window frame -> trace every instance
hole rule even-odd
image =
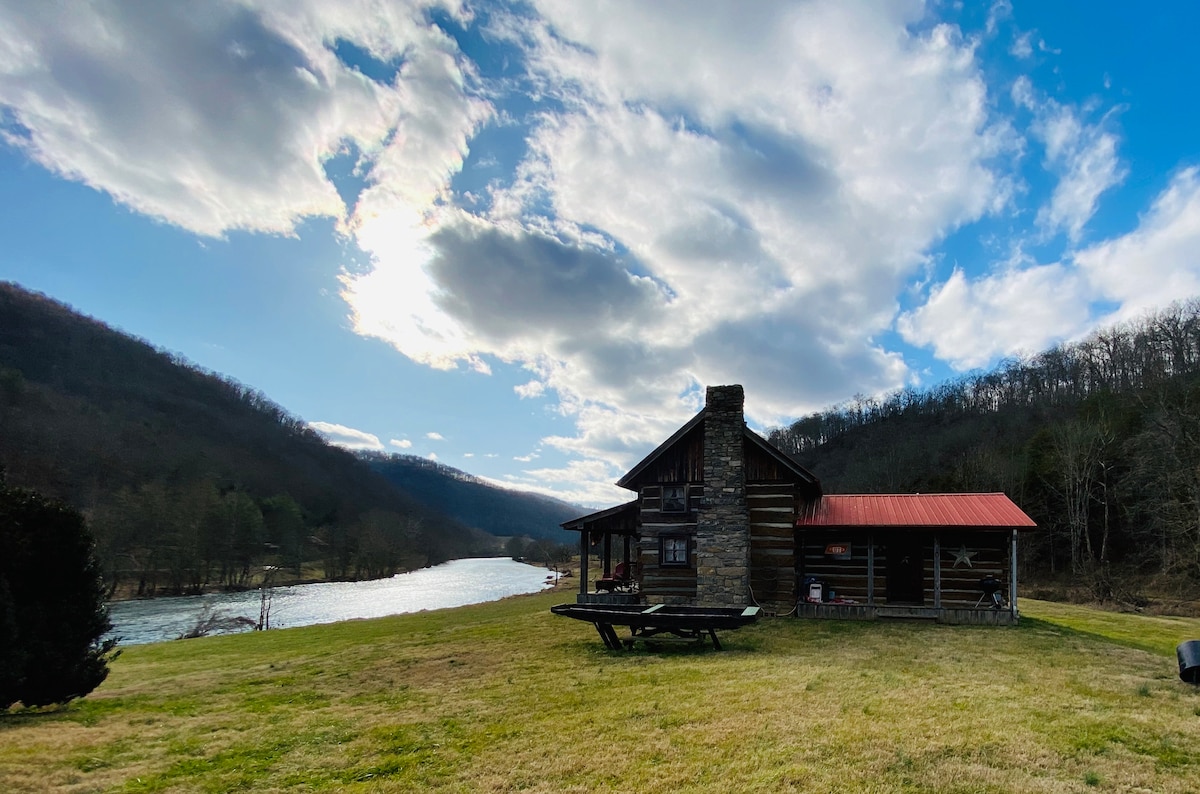
[[[688,486],[685,484],[670,484],[661,486],[660,497],[660,511],[666,513],[680,514],[688,512]],[[679,505],[668,508],[667,501],[667,493],[669,489],[679,491],[678,499],[672,498],[672,504]]]
[[[659,535],[659,566],[666,568],[691,568],[691,550],[692,546],[690,537],[685,534],[673,533]],[[683,560],[668,560],[668,547],[670,547],[676,555],[680,549],[679,543],[682,543]]]

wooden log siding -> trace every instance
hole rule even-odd
[[[640,577],[640,591],[648,603],[684,603],[695,599],[697,590],[697,576],[694,546],[697,522],[697,512],[704,493],[703,484],[687,483],[687,512],[662,512],[662,488],[658,485],[647,485],[642,487],[640,511],[641,534],[637,549]],[[663,534],[686,534],[689,539],[689,567],[661,567],[659,538]]]
[[[999,580],[1007,601],[1009,585],[1009,560],[1011,532],[1007,530],[963,532],[948,532],[939,535],[941,558],[941,604],[947,608],[963,608],[974,607],[982,594],[979,580],[990,575]],[[924,552],[928,561],[926,582],[930,586],[926,594],[927,604],[932,604],[932,586],[933,552],[931,539]],[[955,556],[963,547],[972,554],[970,567],[964,564],[954,567]]]
[[[794,476],[783,465],[780,461],[769,456],[752,444],[746,443],[745,475],[747,483],[775,483],[786,484],[790,488],[794,481]]]
[[[808,595],[803,589],[803,579],[813,575],[823,582],[826,598],[831,590],[840,597],[851,599],[863,604],[868,604],[868,534],[862,531],[828,532],[809,532],[801,532],[800,545],[802,556],[800,568],[801,584],[800,601]],[[883,603],[886,590],[886,566],[882,550],[878,546],[875,550],[874,570],[875,580],[874,592],[876,603]],[[834,542],[848,542],[851,547],[851,560],[833,560],[824,555],[827,545]]]
[[[982,593],[979,580],[990,575],[1000,580],[1007,601],[1009,585],[1009,530],[939,533],[941,599],[942,608],[974,608]],[[826,594],[832,590],[840,597],[849,598],[864,604],[868,604],[868,535],[864,532],[810,532],[800,532],[801,557],[799,571],[801,577],[815,576],[824,582]],[[886,605],[887,581],[886,532],[875,532],[874,604]],[[931,531],[923,538],[921,546],[924,563],[924,602],[927,607],[935,606],[935,578],[934,535]],[[824,553],[827,543],[850,542],[852,556],[851,560],[831,560]],[[964,564],[954,567],[955,555],[964,548],[971,555],[969,567]],[[801,602],[807,594],[802,591],[798,594]]]
[[[747,485],[747,505],[749,513],[751,544],[751,570],[750,583],[755,603],[765,608],[779,612],[790,611],[796,600],[795,549],[795,532],[796,498],[794,486],[790,483],[752,483]]]
[[[685,438],[661,454],[650,469],[638,477],[639,481],[667,484],[690,483],[702,483],[704,479],[703,464],[704,434],[702,424],[688,434]]]

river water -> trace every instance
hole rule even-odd
[[[505,558],[474,558],[451,561],[440,565],[379,580],[309,584],[274,588],[270,616],[270,628],[285,628],[445,608],[496,600],[512,595],[536,592],[552,584],[551,571]],[[251,591],[116,602],[110,604],[110,617],[115,628],[108,635],[119,637],[122,645],[143,644],[175,639],[192,628],[206,608],[227,617],[241,616],[257,621],[260,608],[260,591]]]

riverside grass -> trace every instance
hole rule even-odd
[[[768,619],[723,637],[727,650],[607,651],[590,625],[550,615],[548,606],[574,597],[561,591],[462,608],[366,621],[130,647],[114,662],[109,680],[88,698],[56,710],[0,714],[0,791],[142,792],[307,791],[528,791],[532,792],[919,791],[957,792],[1200,791],[1200,691],[1178,680],[1173,650],[1178,641],[1200,637],[1200,620],[1144,617],[1024,600],[1020,627],[1008,628]]]

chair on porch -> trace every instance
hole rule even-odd
[[[612,573],[608,576],[602,577],[596,580],[595,585],[597,592],[602,591],[612,591],[629,587],[632,583],[631,566],[625,562],[621,562],[616,565]]]

